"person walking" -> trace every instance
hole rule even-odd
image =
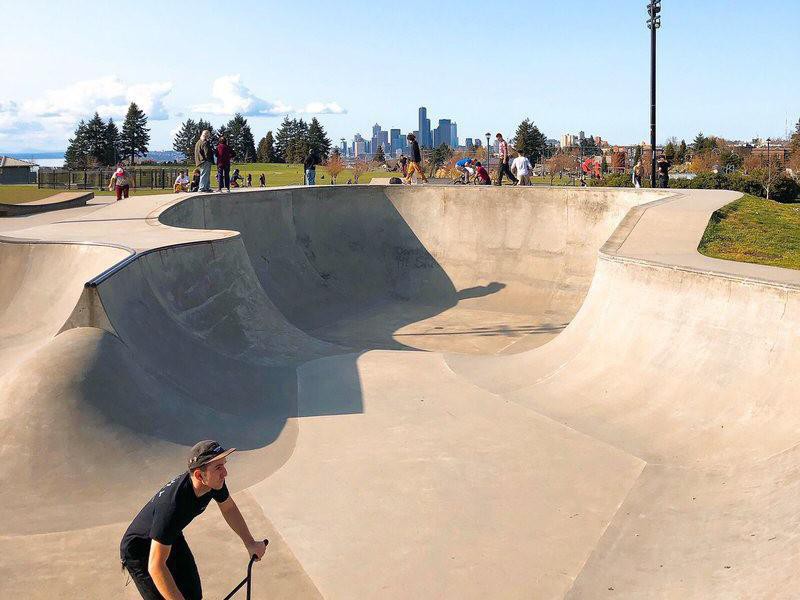
[[[658,159],[656,167],[657,167],[657,171],[658,185],[659,188],[669,188],[669,169],[671,165],[667,158],[662,154]]]
[[[199,192],[212,192],[210,185],[211,168],[214,163],[214,152],[210,140],[210,130],[204,130],[195,146],[195,159],[196,165],[200,170],[200,179]]]
[[[313,149],[309,149],[306,157],[304,163],[305,180],[305,184],[311,186],[315,185],[316,167],[316,157]]]
[[[640,159],[634,166],[632,171],[632,175],[633,183],[635,188],[641,188],[642,178],[642,163]]]
[[[518,179],[519,185],[526,186],[531,186],[531,176],[533,172],[533,168],[528,158],[519,152],[518,155],[511,163],[511,171],[515,173]]]
[[[264,173],[261,173],[259,177],[259,181],[260,187],[265,187],[266,185],[266,177]]]
[[[498,175],[496,185],[501,186],[503,177],[505,174],[511,181],[515,185],[519,182],[511,171],[509,167],[509,145],[504,139],[501,133],[496,133],[496,140],[498,141],[499,155]]]
[[[411,185],[413,176],[416,171],[418,182],[420,177],[425,184],[429,182],[422,169],[422,157],[419,145],[417,141],[416,136],[412,133],[407,134],[408,146],[410,154],[409,162],[407,168],[406,183]]]
[[[205,440],[194,445],[189,454],[187,471],[168,482],[151,498],[134,518],[124,534],[120,544],[120,553],[123,569],[127,570],[143,600],[181,599],[202,600],[202,585],[193,555],[183,535],[184,528],[205,510],[211,499],[215,500],[227,524],[239,536],[249,556],[264,557],[266,543],[255,541],[239,509],[230,494],[225,483],[227,458],[236,448],[224,449],[217,441]]]
[[[129,198],[131,183],[135,189],[135,183],[134,179],[130,177],[125,169],[123,163],[119,162],[117,167],[110,180],[108,188],[109,191],[115,191],[116,198],[117,202],[123,198]]]
[[[225,188],[230,192],[230,171],[231,161],[234,155],[224,136],[220,136],[216,148],[216,158],[217,170],[218,188],[220,192]]]
[[[398,165],[399,167],[403,177],[405,178],[407,176],[408,162],[408,158],[403,155],[401,155],[400,160],[399,158]]]

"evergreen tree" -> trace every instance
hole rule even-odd
[[[106,125],[97,112],[95,112],[93,117],[85,124],[84,137],[85,150],[87,163],[89,167],[96,167],[106,164],[107,150]]]
[[[643,150],[641,145],[637,145],[634,156],[634,165],[640,162],[642,158]]]
[[[279,127],[276,132],[274,149],[275,155],[275,162],[283,163],[287,162],[289,145],[292,135],[292,121],[286,116]]]
[[[308,127],[307,137],[309,146],[321,161],[327,160],[331,150],[331,142],[319,121],[314,117]]]
[[[274,138],[271,129],[259,142],[257,150],[257,161],[264,163],[271,163],[275,162]]]
[[[669,162],[674,162],[677,151],[674,144],[672,142],[668,142],[664,147],[664,155]]]
[[[589,135],[580,140],[580,150],[582,155],[588,156],[592,156],[597,155],[601,153],[594,139],[594,135]]]
[[[790,139],[790,145],[792,152],[800,152],[800,120],[799,118],[795,128],[795,130]]]
[[[82,119],[77,126],[75,131],[73,137],[69,139],[68,145],[65,154],[65,165],[71,169],[82,169],[87,167],[87,160],[88,154],[86,140],[86,123]]]
[[[212,146],[212,147],[216,146],[218,139],[221,134],[212,126],[210,122],[200,119],[197,123],[197,128],[191,152],[190,157],[194,157],[194,145],[196,144],[204,130],[208,130],[210,134],[209,140]]]
[[[194,148],[196,143],[199,138],[198,123],[189,118],[181,124],[180,128],[176,134],[173,141],[173,148],[176,152],[180,152],[184,155],[186,160],[192,161],[194,157]]]
[[[122,132],[120,138],[120,143],[124,156],[129,157],[133,165],[136,156],[144,156],[147,152],[150,139],[149,129],[147,126],[147,118],[144,112],[138,108],[137,104],[132,102],[129,107],[123,125]]]
[[[446,143],[442,143],[432,151],[431,158],[432,166],[434,170],[449,161],[453,154],[453,150]]]
[[[681,140],[681,144],[678,147],[676,154],[676,161],[680,164],[686,163],[688,150],[685,140]]]
[[[373,157],[373,161],[379,164],[384,164],[386,161],[384,152],[382,144],[378,144],[377,149]]]
[[[112,118],[109,118],[108,124],[106,125],[105,132],[105,154],[104,165],[114,165],[118,161],[121,154],[120,149],[120,133]]]
[[[527,117],[518,127],[516,133],[514,141],[512,145],[517,151],[528,158],[534,164],[542,160],[547,146],[546,137]]]
[[[241,114],[236,113],[233,119],[230,120],[224,128],[227,141],[233,152],[239,162],[253,162],[256,157],[256,152],[254,138],[246,119]],[[223,135],[223,128],[220,128],[220,135]]]

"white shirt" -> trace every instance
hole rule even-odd
[[[531,164],[527,157],[523,156],[517,156],[512,162],[511,168],[517,171],[517,175],[524,176],[530,176],[533,169]]]

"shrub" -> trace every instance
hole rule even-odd
[[[800,186],[795,179],[786,175],[782,175],[775,180],[770,191],[770,199],[783,203],[788,203],[800,201]]]
[[[613,174],[607,174],[603,179],[593,179],[589,180],[588,185],[594,187],[598,186],[605,187],[633,187],[632,179],[630,174],[622,173],[615,173]]]
[[[762,184],[754,177],[742,174],[742,173],[737,172],[729,175],[729,189],[741,192],[755,196],[765,196],[765,191]]]
[[[729,183],[727,178],[724,174],[716,173],[700,173],[690,181],[689,188],[692,189],[726,189]]]

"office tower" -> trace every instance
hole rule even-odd
[[[439,124],[434,131],[433,147],[438,147],[442,144],[451,145],[451,129],[452,125],[450,119],[440,119]]]
[[[376,123],[372,128],[372,137],[370,141],[370,151],[374,154],[377,150],[378,145],[382,143],[382,129],[380,125]]]
[[[432,143],[431,136],[431,124],[430,119],[427,118],[427,111],[426,107],[420,107],[418,113],[419,117],[418,122],[419,130],[419,134],[417,137],[418,144],[422,147],[431,147]]]
[[[474,147],[473,140],[472,138],[466,138],[465,143],[465,144],[467,148],[472,147]]]
[[[459,145],[457,131],[457,123],[453,121],[451,125],[451,129],[450,146],[453,148],[457,148]]]
[[[404,148],[403,137],[400,129],[394,128],[390,130],[390,140],[391,150],[392,154],[396,154],[397,150],[401,150]]]

